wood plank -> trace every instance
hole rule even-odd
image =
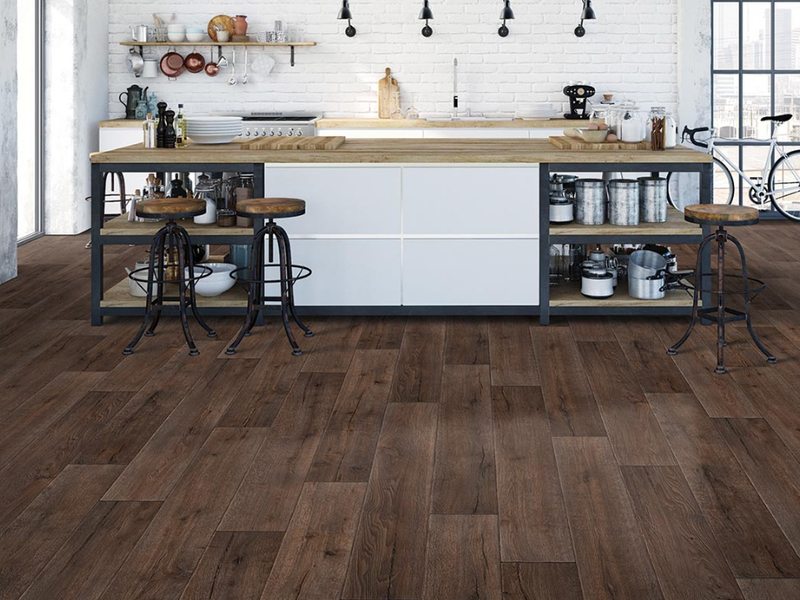
[[[800,471],[800,464],[791,454],[778,436],[765,420],[761,419],[715,420],[715,425],[727,444],[793,547],[796,553],[800,554]]]
[[[262,596],[263,600],[282,598],[339,600],[347,570],[348,562],[353,545],[358,518],[366,489],[366,483],[310,483],[305,485]]]
[[[346,138],[342,136],[309,136],[297,138],[279,137],[274,138],[266,137],[262,137],[255,140],[249,140],[241,145],[248,150],[277,150],[286,151],[309,150],[336,150],[344,143]]]
[[[246,376],[254,368],[255,360],[228,361],[224,369],[212,369],[212,373],[200,379],[187,395],[170,414],[160,427],[126,468],[103,499],[107,501],[164,500],[180,479],[206,441]]]
[[[618,343],[614,342],[588,342],[579,346],[583,365],[605,424],[609,439],[620,464],[645,466],[675,465],[675,458]]]
[[[217,428],[211,433],[196,459],[167,499],[147,530],[136,545],[121,569],[104,592],[103,597],[124,600],[139,598],[174,598],[179,596],[187,585],[214,533],[224,512],[240,483],[248,466],[267,435],[267,430],[254,428]],[[198,488],[198,481],[214,482],[211,486]]]
[[[489,344],[489,323],[487,319],[474,317],[452,317],[447,320],[444,365],[490,365]]]
[[[130,398],[130,394],[89,392],[50,427],[42,438],[33,440],[19,452],[16,458],[0,471],[0,480],[3,484],[0,488],[0,531],[18,516],[62,471],[87,442]]]
[[[357,350],[345,379],[311,467],[307,481],[352,482],[368,482],[370,472],[388,398],[399,351],[395,350]]]
[[[227,532],[217,531],[214,536],[182,595],[180,600],[258,600],[266,583],[283,539],[283,534],[278,532]]]
[[[504,318],[491,320],[489,324],[489,338],[491,361],[491,382],[493,386],[540,386],[538,369],[530,337],[530,320],[526,318]]]
[[[738,583],[744,595],[745,600],[787,600],[800,597],[800,579],[739,579]]]
[[[621,226],[616,226],[610,223],[605,223],[601,225],[584,225],[574,221],[562,224],[550,224],[550,237],[561,235],[584,235],[607,236],[621,235],[626,236],[642,236],[642,241],[649,242],[655,236],[671,235],[682,236],[700,235],[701,231],[699,226],[686,221],[682,212],[669,207],[667,213],[667,221],[662,223],[649,223],[641,222],[637,227]],[[649,236],[650,240],[646,240]]]
[[[574,339],[578,342],[613,342],[617,341],[614,331],[608,318],[604,317],[569,317],[568,322]]]
[[[133,355],[127,357],[94,387],[95,391],[118,391],[137,392],[178,352],[187,352],[185,347],[177,347],[166,341],[167,332],[161,330],[155,338],[146,338]],[[201,354],[205,349],[204,340],[195,339]]]
[[[504,563],[502,566],[503,600],[583,600],[583,596],[577,566],[573,563]]]
[[[661,344],[651,320],[629,318],[622,320],[615,320],[612,329],[641,389],[646,393],[691,393],[692,389],[671,357],[667,355],[665,346]]]
[[[694,396],[674,394],[648,394],[648,399],[674,451],[680,466],[694,495],[703,511],[735,576],[740,577],[789,577],[800,573],[800,561],[739,464]]]
[[[396,599],[417,598],[422,597],[424,565],[434,459],[434,451],[437,422],[437,406],[429,403],[407,404],[393,403],[388,406],[376,454],[375,462],[368,486],[342,597],[348,599]]]
[[[44,436],[47,430],[51,426],[85,396],[103,375],[95,373],[78,373],[72,372],[59,374],[46,386],[2,420],[0,427],[0,468],[4,467],[26,446],[33,441]]]
[[[441,401],[439,411],[432,503],[432,514],[498,514],[494,442],[492,427],[492,399],[489,366],[446,365],[444,369]]]
[[[362,335],[359,341],[358,349],[363,350],[400,350],[407,320],[405,317],[369,317],[366,322],[362,331]]]
[[[583,367],[577,345],[573,339],[570,329],[565,327],[540,327],[534,324],[531,328],[532,340],[537,363],[546,367],[541,369],[541,378],[542,392],[547,410],[551,433],[554,437],[573,436],[601,437],[606,435],[605,427]]]
[[[219,529],[230,531],[285,531],[308,474],[324,430],[344,380],[344,375],[339,373],[302,373],[271,427],[269,439],[261,449],[247,472],[222,521]]]
[[[199,377],[213,377],[224,365],[224,361],[217,361],[213,352],[207,352],[197,357],[192,357],[183,352],[177,352],[89,442],[73,460],[76,464],[129,464],[175,408],[192,390]]]
[[[503,562],[572,562],[574,557],[568,522],[559,485],[559,480],[543,398],[538,388],[513,387],[491,389],[497,459],[498,496],[499,500],[501,554]]]
[[[131,502],[117,503],[99,502],[36,578],[34,583],[22,597],[26,600],[48,600],[56,598],[60,600],[97,600],[125,560],[162,505],[156,502]]]
[[[98,501],[121,471],[118,466],[68,466],[42,492],[0,535],[0,599],[17,599],[35,580],[42,568],[46,565]]]
[[[555,453],[575,549],[576,560],[585,597],[619,600],[654,600],[663,598],[658,582],[648,557],[641,530],[637,527],[633,509],[610,445],[606,438],[573,438],[554,438]]]
[[[637,143],[619,142],[586,142],[581,138],[566,136],[549,136],[549,142],[559,150],[574,151],[586,151],[605,152],[627,150],[627,151],[644,150],[651,150],[651,144],[645,141]]]
[[[441,319],[415,317],[408,319],[399,357],[390,398],[390,402],[438,402],[441,394],[442,369],[446,330],[445,321]]]
[[[502,600],[497,517],[488,515],[431,515],[428,541],[423,600],[461,600],[468,598],[491,600]]]
[[[623,467],[622,472],[657,575],[665,598],[679,600],[690,598],[717,600],[742,599],[741,593],[715,538],[683,475],[678,467]]]
[[[342,318],[330,318],[325,321],[324,335],[316,343],[309,355],[303,367],[303,372],[314,372],[343,373],[347,372],[363,330],[363,319],[355,317],[346,317]]]

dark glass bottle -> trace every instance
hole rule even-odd
[[[158,112],[158,122],[156,130],[156,136],[157,148],[166,148],[166,143],[165,141],[167,129],[166,116],[167,102],[160,102],[157,104]]]
[[[171,181],[171,186],[170,197],[175,198],[187,198],[187,190],[184,188],[183,181],[180,177],[177,177]]]
[[[176,144],[177,138],[174,123],[175,115],[175,111],[171,110],[167,110],[165,114],[166,123],[165,144],[164,148],[176,148]]]

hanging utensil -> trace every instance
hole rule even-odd
[[[194,74],[202,72],[205,66],[205,59],[201,54],[197,52],[195,48],[190,54],[185,57],[184,62],[187,71]]]
[[[170,79],[175,79],[182,74],[185,70],[184,58],[172,49],[163,56],[160,62],[161,71]]]
[[[245,85],[248,83],[248,51],[247,47],[245,47],[244,54],[245,54],[244,59],[244,72],[242,80],[242,84]]]
[[[237,85],[238,81],[236,74],[236,51],[234,47],[232,51],[233,52],[232,57],[232,74],[228,81],[228,86],[233,86]]]
[[[219,74],[220,68],[217,62],[214,62],[213,57],[213,47],[211,53],[211,60],[206,64],[205,69],[206,74],[210,77],[215,77]]]

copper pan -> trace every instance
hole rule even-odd
[[[187,55],[184,60],[185,67],[188,72],[195,74],[202,72],[206,64],[205,59],[202,55],[194,50],[191,54]]]
[[[185,66],[184,59],[181,55],[174,51],[170,51],[161,58],[160,65],[161,71],[169,78],[175,79],[185,71]]]

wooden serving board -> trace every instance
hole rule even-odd
[[[335,150],[342,146],[346,139],[344,136],[312,136],[308,137],[270,137],[260,138],[242,143],[242,148],[250,150]]]
[[[391,76],[391,68],[385,68],[386,77],[379,81],[379,118],[384,119],[390,119],[393,111],[399,107],[399,85],[396,79]]]
[[[584,150],[601,151],[605,150],[609,151],[632,150],[651,150],[651,144],[646,141],[638,143],[613,142],[593,143],[586,142],[579,138],[563,136],[551,136],[549,139],[550,143],[561,150]]]

